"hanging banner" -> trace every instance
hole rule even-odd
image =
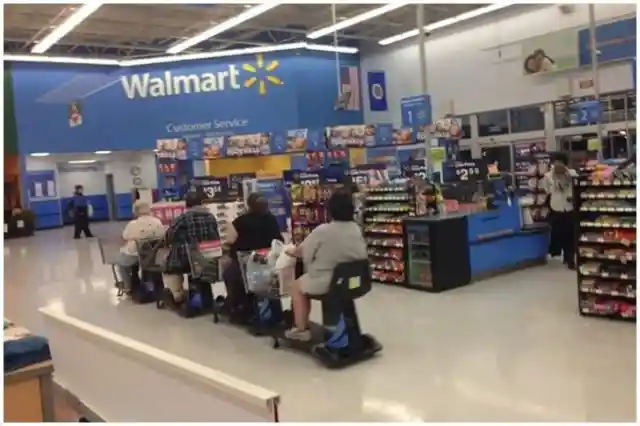
[[[270,144],[270,137],[269,133],[258,133],[254,134],[227,136],[226,156],[230,157],[237,156],[245,156],[268,155],[271,153]]]
[[[373,146],[375,145],[375,126],[371,125],[346,125],[344,126],[326,127],[326,133],[329,149],[356,147]]]
[[[462,136],[462,125],[461,121],[457,118],[453,117],[446,117],[437,120],[426,129],[423,130],[429,130],[429,135],[431,138],[460,139]]]
[[[595,124],[602,120],[603,108],[602,103],[598,100],[591,100],[589,101],[578,102],[570,105],[571,112],[570,113],[570,122],[573,124],[584,125]]]
[[[224,146],[225,138],[222,136],[217,136],[215,137],[205,137],[202,142],[202,147],[201,158],[207,160],[218,159],[224,157]]]
[[[387,103],[385,73],[380,71],[367,72],[367,79],[370,109],[372,111],[387,111],[388,107]]]
[[[186,160],[188,156],[187,153],[187,141],[181,138],[177,138],[175,139],[158,139],[156,143],[156,156],[160,158],[170,158],[180,160]]]

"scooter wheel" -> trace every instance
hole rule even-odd
[[[219,324],[219,317],[217,313],[214,313],[213,316],[213,323],[217,324],[218,322]]]
[[[281,346],[280,345],[279,339],[275,338],[273,340],[272,347],[273,349],[277,349]]]

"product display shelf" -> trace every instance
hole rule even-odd
[[[314,229],[321,224],[327,222],[325,203],[329,198],[333,191],[344,186],[339,183],[305,181],[307,182],[292,183],[290,189],[291,210],[292,214],[291,221],[291,233],[293,243],[300,244],[311,232]]]
[[[636,322],[636,170],[629,170],[618,170],[606,176],[595,173],[576,178],[574,188],[574,206],[577,213],[576,228],[578,298],[580,314],[586,316],[593,316]]]
[[[207,207],[216,218],[221,241],[227,241],[228,230],[234,220],[243,213],[245,208],[243,200],[231,200],[229,201],[223,201],[213,202],[206,204]]]
[[[516,190],[520,195],[520,204],[523,209],[524,216],[523,221],[525,227],[530,226],[535,226],[539,223],[545,222],[548,215],[548,208],[546,204],[547,195],[542,185],[544,174],[549,170],[550,164],[550,157],[549,153],[545,152],[543,144],[522,144],[514,147],[514,156],[515,182]]]
[[[404,285],[406,281],[405,276],[405,251],[403,239],[403,233],[402,218],[408,216],[416,216],[416,202],[413,187],[407,180],[400,180],[386,183],[379,186],[369,188],[366,193],[362,212],[365,238],[367,243],[367,250],[371,265],[373,281],[378,283]]]

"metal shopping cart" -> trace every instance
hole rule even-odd
[[[123,243],[122,237],[100,237],[98,241],[102,262],[105,265],[110,265],[114,280],[114,284],[117,290],[117,296],[123,296],[125,290],[124,285],[124,281],[119,278],[116,269],[118,259],[120,255],[120,249]]]
[[[238,251],[237,256],[246,293],[253,297],[253,301],[255,313],[255,320],[250,330],[254,334],[259,335],[264,334],[268,334],[268,330],[284,327],[289,327],[292,322],[292,314],[291,310],[283,310],[281,299],[289,295],[288,289],[284,288],[278,274],[273,273],[270,281],[263,283],[265,285],[257,286],[253,284],[247,274],[247,268],[249,261],[267,264],[266,256],[270,250],[267,249],[253,251]]]
[[[188,317],[199,314],[203,314],[210,310],[213,314],[214,318],[214,322],[218,322],[219,307],[213,296],[213,291],[211,286],[219,280],[220,272],[220,260],[222,256],[222,250],[220,241],[205,241],[199,243],[193,247],[187,247],[187,255],[190,268],[188,298],[188,302],[184,304],[185,314]]]
[[[164,300],[163,296],[164,290],[164,285],[162,279],[162,274],[165,269],[165,263],[169,250],[166,246],[163,238],[158,238],[154,239],[147,239],[136,241],[142,285],[145,291],[141,295],[141,299],[151,301],[155,301],[157,309],[164,308]]]

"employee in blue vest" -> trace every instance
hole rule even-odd
[[[89,227],[89,220],[91,207],[87,198],[83,193],[83,187],[80,185],[76,185],[74,195],[68,206],[68,210],[73,220],[74,226],[74,239],[78,239],[81,237],[81,233],[84,233],[85,237],[89,238],[93,237]]]

